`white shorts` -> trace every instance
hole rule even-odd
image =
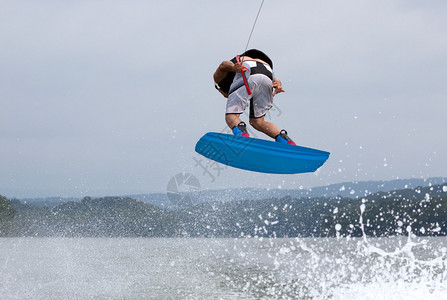
[[[245,85],[230,94],[227,101],[226,112],[228,114],[234,113],[239,114],[243,113],[250,104],[250,111],[249,118],[258,118],[264,116],[273,105],[273,95],[272,80],[268,77],[262,74],[255,74],[249,76],[247,79],[252,94],[248,95]]]

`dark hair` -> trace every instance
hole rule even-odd
[[[251,49],[246,51],[242,54],[239,56],[248,56],[248,57],[260,59],[264,61],[268,64],[269,64],[272,69],[273,69],[273,64],[271,59],[263,52],[259,50],[255,49]]]

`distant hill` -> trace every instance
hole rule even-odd
[[[411,232],[418,235],[431,236],[447,235],[447,184],[442,184],[379,192],[356,199],[339,196],[325,197],[273,197],[253,200],[245,199],[226,201],[217,200],[179,207],[175,210],[166,209],[138,200],[127,197],[84,198],[80,201],[64,202],[54,206],[39,206],[22,203],[18,200],[9,200],[2,196],[0,209],[9,208],[4,214],[8,220],[0,219],[0,236],[22,236],[103,237],[274,237],[311,237],[360,236],[365,233],[370,236],[385,236],[405,234]]]
[[[203,190],[199,192],[193,192],[191,197],[196,204],[210,202],[223,202],[245,200],[255,200],[271,198],[279,198],[288,197],[297,198],[334,197],[339,196],[349,198],[359,198],[379,192],[386,192],[395,190],[408,189],[414,188],[419,186],[424,187],[447,183],[447,178],[443,177],[435,177],[437,178],[419,179],[400,179],[388,181],[372,181],[346,182],[324,186],[316,187],[309,189],[304,189],[299,187],[295,189],[266,189],[246,188],[232,189],[210,190]],[[183,206],[179,203],[172,203],[168,198],[167,193],[152,193],[150,194],[126,195],[122,196],[142,201],[146,203],[152,204],[161,208],[173,210]],[[51,198],[34,198],[20,199],[20,201],[37,206],[54,206],[60,203],[71,201],[82,201],[78,198],[67,198],[53,197]]]
[[[436,185],[411,189],[397,190],[372,194],[361,199],[344,198],[339,196],[331,197],[293,198],[289,196],[281,198],[274,198],[262,200],[244,200],[228,202],[208,202],[197,205],[192,208],[185,208],[180,215],[190,236],[239,237],[243,236],[296,237],[355,236],[362,236],[362,230],[360,224],[361,206],[364,205],[363,221],[365,234],[372,236],[387,236],[401,234],[407,234],[407,227],[411,227],[412,232],[418,235],[447,235],[447,185]]]
[[[386,192],[395,190],[408,189],[414,188],[419,186],[423,187],[447,183],[447,178],[443,177],[437,177],[426,179],[400,179],[388,181],[374,181],[352,182],[346,182],[324,186],[316,187],[309,189],[298,188],[296,189],[263,189],[247,188],[233,189],[211,190],[204,190],[196,193],[191,198],[195,199],[196,203],[215,202],[219,201],[223,202],[245,200],[256,200],[270,198],[279,198],[288,197],[297,198],[334,197],[339,196],[349,198],[359,198],[379,192]],[[168,209],[175,209],[176,205],[170,202],[166,194],[160,194],[132,195],[127,196]]]
[[[122,197],[114,197],[94,198],[86,197],[79,201],[64,202],[52,207],[24,204],[16,200],[11,201],[16,209],[11,232],[7,235],[14,236],[25,236],[42,237],[51,236],[74,237],[135,237],[139,236],[150,237],[154,236],[161,237],[179,236],[178,227],[179,222],[171,212],[134,199]]]
[[[50,206],[54,206],[64,202],[75,201],[79,201],[82,199],[73,197],[69,198],[57,197],[47,197],[43,198],[23,198],[19,200],[23,203],[27,203],[32,205],[41,207]]]

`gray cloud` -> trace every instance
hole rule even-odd
[[[0,14],[0,65],[0,193],[9,196],[98,195],[164,191],[169,178],[178,172],[187,171],[197,175],[204,188],[212,189],[243,186],[276,187],[312,186],[349,180],[385,179],[415,177],[445,176],[446,120],[447,72],[446,3],[442,1],[310,1],[304,2],[266,1],[250,44],[266,51],[274,60],[276,73],[282,80],[287,91],[274,99],[282,114],[271,114],[270,119],[287,130],[299,144],[331,151],[331,159],[317,173],[288,176],[258,174],[226,168],[212,181],[193,160],[200,157],[193,151],[196,140],[207,131],[222,131],[225,127],[223,116],[226,101],[213,89],[211,76],[220,61],[243,51],[260,2],[247,3],[244,9],[239,2],[181,1],[77,1],[69,4],[56,1],[22,2],[4,0]]]

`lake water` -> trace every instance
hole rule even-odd
[[[447,299],[447,238],[417,238],[396,237],[392,238],[322,239],[205,239],[81,238],[77,239],[61,238],[0,238],[0,299],[212,299],[375,299],[409,299],[438,300]]]

